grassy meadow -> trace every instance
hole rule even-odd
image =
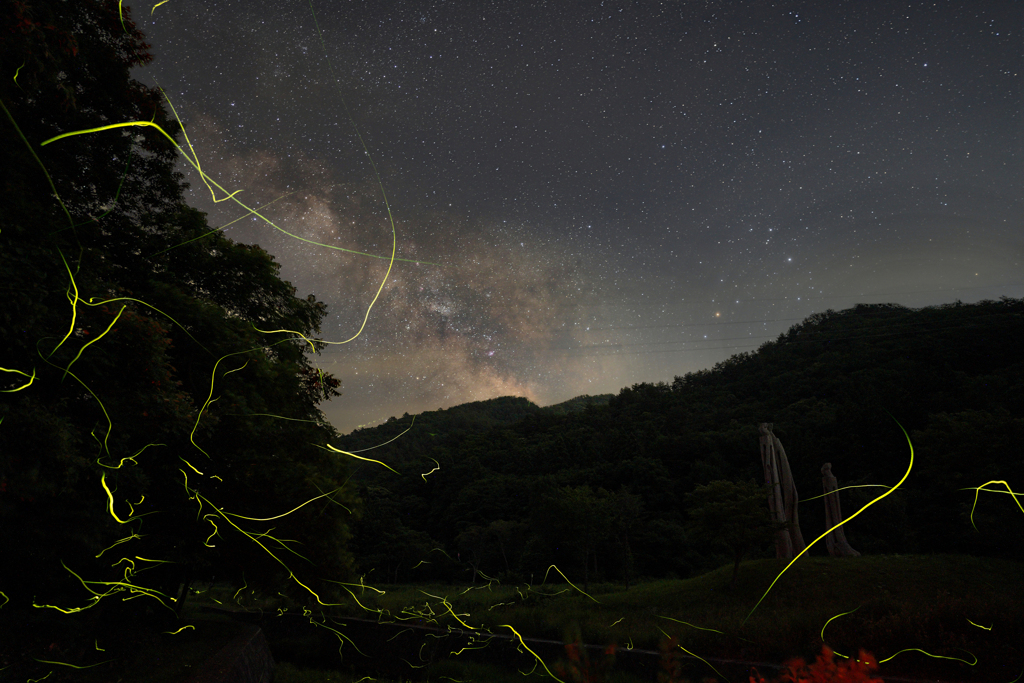
[[[797,655],[813,662],[824,641],[839,654],[855,655],[861,647],[875,655],[881,664],[878,674],[950,681],[1012,681],[1024,664],[1024,614],[1021,610],[1024,568],[1016,562],[956,555],[868,556],[853,558],[803,557],[769,587],[787,563],[776,560],[755,560],[742,565],[735,585],[730,588],[731,566],[686,580],[661,580],[625,587],[611,584],[592,584],[589,599],[567,584],[505,586],[495,583],[476,587],[429,585],[383,586],[383,595],[371,589],[354,590],[365,610],[353,605],[332,614],[442,629],[472,629],[510,636],[510,626],[524,637],[564,642],[577,631],[585,643],[656,651],[667,636],[675,637],[685,650],[700,657],[780,663]],[[445,663],[439,656],[418,674],[432,680],[496,680],[494,670],[456,657]],[[279,681],[310,680],[299,662],[283,662]],[[529,671],[536,660],[525,650],[517,660],[520,670]],[[201,601],[222,597],[231,599],[226,587],[199,596]],[[264,606],[269,614],[290,609],[282,601]]]

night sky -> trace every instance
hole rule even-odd
[[[676,0],[391,2],[173,0],[136,7],[133,15],[153,46],[154,62],[134,77],[164,87],[207,174],[282,230],[333,249],[292,238],[210,191],[188,165],[189,200],[237,242],[261,244],[282,264],[282,277],[330,306],[322,337],[343,342],[357,333],[387,268],[392,235],[381,183],[395,220],[398,258],[361,334],[351,343],[329,347],[315,362],[342,380],[344,395],[321,407],[342,433],[386,419],[503,395],[522,395],[541,405],[679,376],[760,346],[816,311],[892,301],[910,307],[1024,295],[1024,228],[1021,97],[1023,6],[1020,2],[901,2],[885,1],[729,2]]]

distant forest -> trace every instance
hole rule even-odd
[[[572,580],[630,581],[642,578],[687,577],[732,561],[726,549],[696,542],[685,498],[697,486],[720,480],[764,483],[757,424],[771,422],[786,451],[800,497],[799,522],[808,544],[825,531],[825,514],[822,493],[821,466],[828,461],[843,490],[840,496],[844,519],[900,481],[910,464],[910,450],[900,425],[908,431],[914,448],[913,465],[905,484],[845,526],[849,543],[862,554],[956,553],[1024,560],[1024,514],[1008,492],[974,491],[991,480],[1004,480],[1019,493],[1024,485],[1024,298],[912,309],[891,303],[816,313],[755,352],[738,354],[709,369],[674,378],[673,383],[637,384],[613,395],[579,397],[544,409],[521,397],[504,397],[401,418],[342,437],[336,447],[385,464],[354,460],[352,480],[365,507],[353,528],[352,550],[366,579],[378,582],[536,580],[554,563]],[[774,557],[771,532],[745,558]],[[808,551],[812,555],[827,555],[823,540]]]

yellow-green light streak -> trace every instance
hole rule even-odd
[[[669,620],[678,623],[689,626],[696,629],[701,630],[722,634],[723,632],[710,628],[700,627],[690,623],[676,619],[670,617],[658,615],[658,618]]]
[[[1024,496],[1024,494],[1016,493],[1013,491],[1007,481],[1003,480],[991,480],[978,487],[971,487],[963,490],[975,490],[975,496],[970,515],[970,521],[977,532],[977,528],[973,519],[973,514],[977,504],[979,495],[981,491],[1010,494],[1017,505],[1024,513],[1024,507],[1018,498]],[[995,489],[991,489],[985,488],[990,484],[1001,484],[1006,487],[1006,492]]]
[[[416,416],[413,416],[411,421],[409,427],[396,436],[389,440],[380,444],[363,449],[352,451],[350,453],[360,453],[382,447],[395,441],[412,429],[414,425],[415,419]]]
[[[272,521],[286,516],[317,500],[334,494],[342,489],[339,487],[327,493],[325,493],[310,499],[304,502],[287,512],[274,516],[266,518],[255,518],[227,512],[222,513],[230,516],[251,521]]]
[[[600,604],[600,602],[582,590],[580,589],[567,578],[556,565],[552,564],[546,570],[542,584],[546,581],[547,576],[551,569],[554,569],[566,582],[580,593],[596,603]]]
[[[106,472],[103,472],[101,476],[101,485],[106,493],[108,498],[108,510],[113,518],[120,524],[125,524],[137,518],[130,516],[127,520],[123,520],[118,517],[114,510],[114,499],[112,493],[105,480],[106,476]]]
[[[853,485],[841,487],[827,493],[804,499],[798,502],[802,503],[826,497],[826,496],[836,494],[840,491],[853,488],[879,487],[888,489],[892,488],[887,485],[877,484],[864,484],[862,485]]]
[[[439,462],[435,458],[430,457],[430,459],[434,461],[436,466],[431,470],[427,472],[420,475],[425,482],[427,476],[439,470],[440,466]]]
[[[899,651],[887,658],[878,660],[879,664],[889,661],[896,657],[898,655],[905,652],[920,652],[929,657],[937,659],[944,659],[961,662],[970,666],[975,666],[979,660],[971,653],[967,653],[974,658],[973,662],[954,657],[935,655],[927,652],[918,648],[906,648]]]
[[[566,683],[560,679],[547,667],[542,658],[538,655],[526,645],[522,637],[511,625],[504,624],[498,626],[502,628],[509,628],[515,636],[519,640],[520,646],[530,653],[552,678],[559,683]]]
[[[138,465],[138,463],[135,459],[144,451],[151,446],[165,446],[168,444],[158,443],[152,443],[145,446],[134,454],[130,456],[123,457],[117,466],[108,465],[102,462],[102,458],[97,458],[96,463],[102,467],[115,470],[119,469],[123,466],[125,462],[130,461],[134,465]]]
[[[151,259],[159,255],[204,238],[212,234],[223,231],[235,223],[242,220],[254,212],[250,211],[225,224],[207,232],[197,237],[187,240],[176,245],[152,254],[149,258]],[[288,196],[298,191],[296,190],[285,194],[258,208],[263,209]]]
[[[30,386],[34,381],[36,377],[36,372],[34,367],[31,375],[16,369],[9,369],[0,367],[0,372],[17,373],[29,378],[28,382],[18,387],[11,389],[0,390],[0,393],[7,393],[20,391]]]
[[[30,153],[36,161],[43,172],[50,186],[53,195],[57,200],[68,219],[70,225],[74,227],[74,221],[69,211],[59,195],[51,177],[46,168],[27,139],[22,132],[17,123],[1,99],[0,99],[0,105],[13,127],[28,149]]]
[[[831,532],[855,518],[872,505],[890,495],[899,488],[908,477],[913,466],[914,455],[913,448],[909,435],[899,422],[894,419],[905,435],[910,449],[910,460],[907,470],[899,482],[885,493],[866,504],[860,509],[848,518],[834,525],[805,547],[803,551],[796,555],[770,584],[768,588],[741,624],[745,624],[750,617],[784,573],[805,553],[818,542],[827,536]]]
[[[824,642],[824,633],[825,629],[829,623],[833,620],[845,615],[850,614],[860,609],[859,607],[852,610],[845,612],[839,613],[828,619],[822,627],[820,635],[822,642]]]
[[[110,660],[88,665],[76,665],[64,662],[33,658],[37,662],[62,666],[78,669],[85,669],[92,668],[115,660]]]
[[[352,453],[338,449],[327,443],[326,447],[313,444],[321,448],[346,455],[361,460],[378,464],[398,474],[401,474],[399,472],[386,464],[380,461],[356,455]]]
[[[86,348],[97,342],[110,332],[127,306],[122,306],[121,310],[114,316],[114,318],[103,332],[83,345],[76,355],[68,364],[65,369],[65,377],[68,373],[72,365],[79,359]]]
[[[686,649],[681,645],[677,643],[677,647],[681,650],[689,655],[698,659],[705,663],[708,666],[721,678],[725,678],[714,666],[698,655]],[[658,630],[662,632],[667,638],[672,639],[665,631],[658,627]]]

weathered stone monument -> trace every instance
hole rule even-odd
[[[773,523],[777,525],[775,542],[777,558],[792,559],[806,548],[799,525],[798,512],[798,496],[784,449],[780,441],[772,432],[773,423],[761,423],[759,427],[760,441],[760,450],[766,483],[770,486],[769,503]]]
[[[825,463],[821,469],[826,513],[826,529],[830,529],[837,524],[842,523],[842,517],[836,477],[831,473],[831,463]],[[847,541],[843,528],[841,526],[828,533],[826,540],[826,546],[830,555],[834,557],[845,557],[860,556],[859,552],[852,548]]]

